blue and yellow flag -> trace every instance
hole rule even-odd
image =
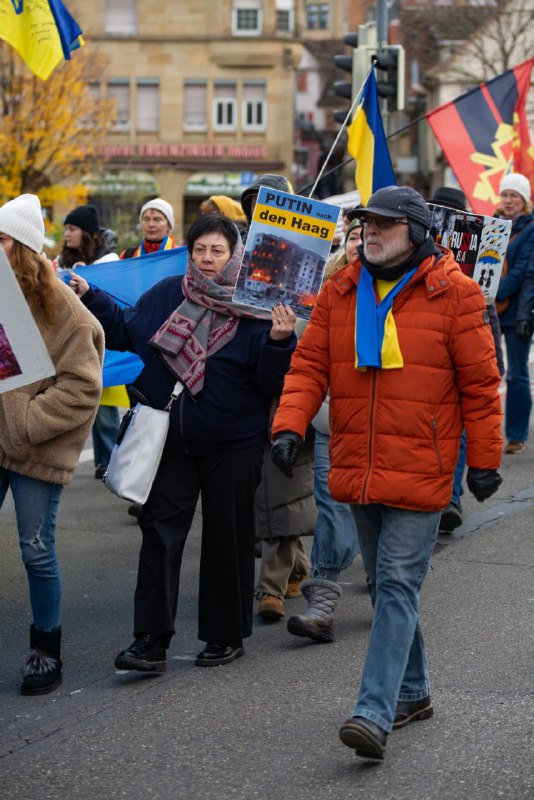
[[[388,149],[380,111],[375,75],[372,69],[364,85],[360,103],[357,107],[352,122],[347,128],[348,138],[347,148],[349,153],[356,161],[356,186],[361,196],[363,205],[367,204],[370,196],[377,190],[386,186],[397,185]]]
[[[60,0],[0,0],[0,37],[16,50],[32,72],[45,81],[63,59],[70,59],[70,53],[84,44],[81,30]]]

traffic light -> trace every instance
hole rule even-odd
[[[358,43],[358,33],[351,33],[343,37],[344,43],[353,48],[352,55],[334,55],[334,62],[337,68],[351,74],[351,81],[335,81],[333,85],[334,92],[339,96],[352,102],[353,96],[353,61]],[[333,111],[333,117],[336,122],[343,125],[349,109],[342,110]]]
[[[334,56],[334,60],[337,67],[352,74],[352,81],[336,81],[333,87],[336,94],[353,102],[361,88],[371,65],[371,57],[376,51],[376,23],[372,22],[358,26],[358,32],[345,35],[343,39],[344,43],[353,48],[351,56],[344,55]],[[344,122],[347,112],[342,110],[333,112],[334,119],[341,124]]]
[[[379,96],[387,99],[388,111],[404,110],[405,79],[405,63],[404,48],[399,45],[387,45],[372,57],[375,68],[379,71],[377,78],[377,89]],[[386,72],[385,76],[382,78],[379,72]]]

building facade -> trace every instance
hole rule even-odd
[[[116,101],[116,121],[102,152],[104,166],[102,174],[84,176],[90,199],[98,204],[108,225],[122,214],[124,220],[134,220],[143,201],[159,194],[173,204],[177,224],[175,230],[179,239],[197,213],[201,201],[212,195],[224,194],[239,198],[242,190],[258,174],[272,171],[291,176],[293,156],[294,76],[302,51],[299,36],[306,17],[306,6],[297,0],[202,0],[85,0],[77,15],[89,47],[93,46],[106,54],[108,62],[107,72],[91,90]]]

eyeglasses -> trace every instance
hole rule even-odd
[[[400,224],[409,225],[408,220],[377,216],[372,216],[366,215],[362,220],[362,225],[364,229],[368,228],[372,223],[380,230],[388,230],[394,226]]]

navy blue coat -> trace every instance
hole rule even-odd
[[[507,274],[501,278],[496,297],[497,302],[509,299],[509,305],[499,316],[501,328],[506,327],[514,327],[517,316],[520,292],[525,278],[531,254],[534,247],[534,214],[522,215],[513,222],[512,229],[512,237],[507,250],[507,261],[508,269]]]
[[[284,380],[297,340],[295,334],[285,341],[277,342],[269,339],[270,321],[240,318],[235,337],[218,351],[207,358],[203,389],[193,398],[185,389],[173,406],[168,441],[193,454],[242,448],[267,441],[268,413],[272,400],[281,394]],[[122,309],[103,291],[91,289],[81,299],[104,327],[107,349],[136,352],[145,366],[133,385],[133,393],[151,407],[163,409],[169,401],[176,380],[159,353],[149,344],[149,340],[184,299],[181,287],[181,278],[171,277],[161,281],[141,296],[133,308]]]
[[[534,324],[534,248],[531,255],[525,278],[521,290],[517,314],[517,320],[527,320]]]

